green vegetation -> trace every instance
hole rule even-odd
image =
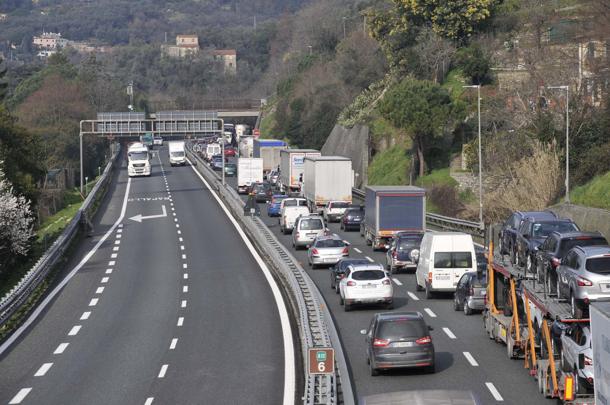
[[[445,185],[455,187],[458,185],[457,181],[453,179],[450,175],[450,170],[448,167],[443,169],[434,170],[429,174],[421,177],[414,183],[418,186],[425,188],[430,188],[434,186],[438,186]]]
[[[275,112],[271,112],[265,113],[264,117],[261,120],[260,127],[259,127],[261,135],[260,136],[267,139],[272,138],[278,136],[276,127],[277,127],[275,116]]]
[[[404,146],[397,145],[383,152],[377,153],[368,168],[368,184],[375,185],[395,185],[408,184],[409,180],[409,174],[411,162],[408,152]]]
[[[610,172],[605,173],[607,174],[597,176],[587,183],[572,190],[570,194],[570,198],[573,203],[581,205],[606,209],[610,209]]]

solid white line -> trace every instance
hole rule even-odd
[[[96,294],[100,294],[103,293],[103,292],[105,288],[106,287],[98,287],[96,291]]]
[[[167,363],[166,365],[165,363],[161,368],[161,369],[158,375],[158,378],[164,378],[166,374],[168,367]]]
[[[169,350],[174,350],[176,347],[176,343],[177,345],[178,340],[177,338],[173,338],[170,344]]]
[[[103,277],[101,281],[101,283],[107,283],[109,281],[109,277]]]
[[[188,291],[188,286],[186,285],[184,286],[183,287],[183,293],[187,293]]]
[[[70,330],[68,334],[69,336],[73,336],[77,335],[81,328],[81,325],[77,325],[73,326],[71,330]]]
[[[179,327],[183,326],[184,321],[184,317],[179,317],[177,322],[177,326]]]
[[[98,302],[98,298],[92,298],[89,304],[90,307],[95,306],[96,306]]]
[[[91,311],[86,311],[81,315],[80,320],[85,320],[89,319],[90,315],[91,315]]]
[[[403,285],[401,281],[396,278],[392,278],[392,280],[396,285],[401,286]]]
[[[419,299],[415,294],[409,291],[407,293],[410,298],[415,301],[418,301]]]
[[[284,359],[284,374],[283,405],[291,405],[295,403],[294,398],[296,376],[295,375],[295,356],[293,342],[292,331],[287,309],[279,288],[275,280],[271,274],[266,264],[262,259],[235,219],[214,190],[201,174],[192,166],[192,162],[188,160],[191,168],[194,172],[202,181],[218,203],[234,226],[240,236],[263,272],[271,289],[278,308],[281,324],[283,337]]]
[[[188,266],[185,262],[183,265],[183,269],[187,269],[188,267]]]
[[[150,397],[148,398],[147,398],[144,404],[145,405],[151,405],[153,403],[154,397]]]
[[[435,318],[436,316],[436,315],[432,310],[428,308],[424,308],[424,311],[431,317]]]
[[[115,261],[109,261],[108,266],[113,266],[117,263]]]
[[[360,249],[356,248],[353,249],[358,253],[362,253],[362,251]]]
[[[22,402],[32,389],[31,387],[27,388],[24,388],[19,391],[11,400],[8,405],[19,404]]]
[[[374,262],[374,260],[368,256],[365,256],[366,259],[370,262]]]
[[[444,327],[442,328],[446,335],[451,339],[457,339],[456,337],[450,329],[446,327]]]
[[[63,353],[67,347],[68,347],[69,343],[62,343],[58,345],[58,346],[53,353],[54,354],[63,354]]]
[[[111,258],[114,259],[118,257],[118,254],[114,253],[112,255],[111,253]]]
[[[478,362],[477,362],[471,354],[472,353],[467,352],[463,352],[463,354],[467,360],[471,365],[472,366],[476,367],[479,366]]]
[[[181,303],[181,307],[184,308],[187,306],[187,302],[186,300],[182,300]]]
[[[53,365],[53,363],[44,363],[33,376],[38,377],[44,376]]]
[[[183,276],[184,279],[188,279],[188,273],[184,273]]]
[[[485,384],[493,396],[496,401],[503,401],[503,397],[500,394],[492,382],[486,382]]]

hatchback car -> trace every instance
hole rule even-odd
[[[465,315],[471,315],[475,311],[483,311],[485,308],[485,304],[487,281],[485,272],[481,273],[469,272],[463,275],[458,282],[454,296],[454,310],[458,311],[462,310]]]
[[[352,230],[359,230],[361,225],[364,219],[364,210],[359,208],[347,208],[343,214],[340,220],[340,226],[341,230],[347,231]]]
[[[232,163],[226,163],[225,166],[225,175],[229,177],[233,177],[237,175],[237,168],[236,164]]]
[[[324,235],[326,231],[326,228],[323,220],[321,216],[313,214],[307,214],[299,217],[296,219],[292,233],[292,244],[295,249],[308,246],[313,242],[315,238]]]
[[[366,356],[372,376],[377,376],[380,370],[399,368],[424,368],[425,372],[433,373],[435,369],[435,351],[430,332],[432,328],[427,325],[422,314],[418,312],[403,312],[401,313],[379,313],[375,314],[368,328],[360,332],[366,336]]]
[[[582,318],[585,310],[591,301],[610,301],[610,246],[589,246],[587,247],[575,247],[568,252],[557,269],[557,284],[558,298],[568,298],[571,306],[571,313],[574,318]]]
[[[318,237],[313,241],[308,250],[308,260],[309,264],[313,269],[319,265],[334,265],[343,258],[349,256],[349,243],[343,240],[337,235],[327,235]]]
[[[342,259],[335,265],[330,268],[330,285],[332,289],[334,289],[337,294],[339,293],[339,283],[342,278],[345,277],[345,273],[347,268],[350,264],[367,264],[370,262],[366,259],[350,258],[345,258],[347,259]]]
[[[252,186],[251,194],[254,194],[256,202],[258,203],[262,202],[266,202],[272,198],[273,192],[269,183],[257,183]]]
[[[343,305],[346,312],[350,311],[353,305],[360,304],[385,304],[388,310],[393,308],[393,287],[389,273],[386,272],[381,264],[375,263],[369,263],[361,265],[349,265],[346,271],[345,276],[340,282],[340,303]]]
[[[416,232],[410,233],[403,232],[392,240],[390,247],[386,253],[386,267],[392,274],[402,269],[410,269],[415,270],[417,266],[417,262],[419,258],[419,251],[421,243],[423,237],[423,233]]]
[[[593,355],[591,343],[591,332],[589,326],[583,325],[576,323],[565,329],[561,336],[561,367],[564,372],[574,372],[577,376],[577,393],[584,394],[593,392],[594,377],[593,360]],[[580,360],[582,355],[582,361]]]
[[[223,160],[222,156],[218,155],[215,155],[211,157],[210,164],[211,168],[216,171],[221,171],[223,166]]]
[[[281,202],[283,199],[287,198],[287,196],[282,194],[274,194],[268,204],[267,211],[268,216],[271,217],[279,217],[280,214]]]

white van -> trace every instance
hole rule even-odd
[[[306,200],[302,198],[286,198],[281,201],[280,208],[280,215],[279,222],[281,230],[285,234],[292,232],[296,219],[302,215],[306,215],[310,213]]]
[[[222,146],[217,143],[209,143],[206,148],[206,152],[205,156],[207,160],[211,160],[212,156],[221,154],[222,150],[221,147]]]
[[[464,273],[477,271],[474,245],[471,235],[454,232],[426,232],[421,243],[419,259],[416,272],[416,278],[417,290],[426,290],[426,298],[430,298],[434,292],[452,292],[456,290],[457,283]]]

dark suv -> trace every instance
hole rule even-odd
[[[516,211],[505,221],[499,233],[500,250],[501,254],[510,254],[512,262],[516,261],[514,259],[517,233],[522,221],[527,217],[535,218],[541,220],[550,220],[558,218],[554,213],[546,211],[527,211],[529,212]]]
[[[362,208],[358,208],[350,207],[344,213],[340,220],[340,226],[341,230],[346,230],[344,231],[352,230],[356,230],[360,229],[360,226],[364,218],[364,211]]]
[[[545,289],[548,294],[556,294],[557,277],[556,270],[563,258],[569,250],[576,246],[589,246],[608,245],[608,242],[602,234],[598,232],[568,232],[564,233],[558,232],[552,232],[545,241],[538,249],[536,253],[537,275],[538,280],[545,283]]]
[[[391,242],[390,247],[386,253],[386,267],[392,274],[399,271],[401,269],[416,269],[418,260],[421,242],[423,238],[423,233],[419,232],[400,232]]]
[[[541,220],[533,217],[527,217],[522,222],[519,228],[516,239],[516,246],[515,259],[513,263],[519,266],[525,266],[527,273],[533,273],[536,265],[535,260],[535,255],[538,248],[552,232],[571,232],[580,230],[574,222],[568,219]]]
[[[430,332],[432,328],[427,325],[421,313],[416,312],[391,313],[379,313],[375,314],[368,329],[360,332],[366,336],[366,355],[372,376],[377,376],[380,369],[421,367],[432,374],[435,370],[435,351]]]

